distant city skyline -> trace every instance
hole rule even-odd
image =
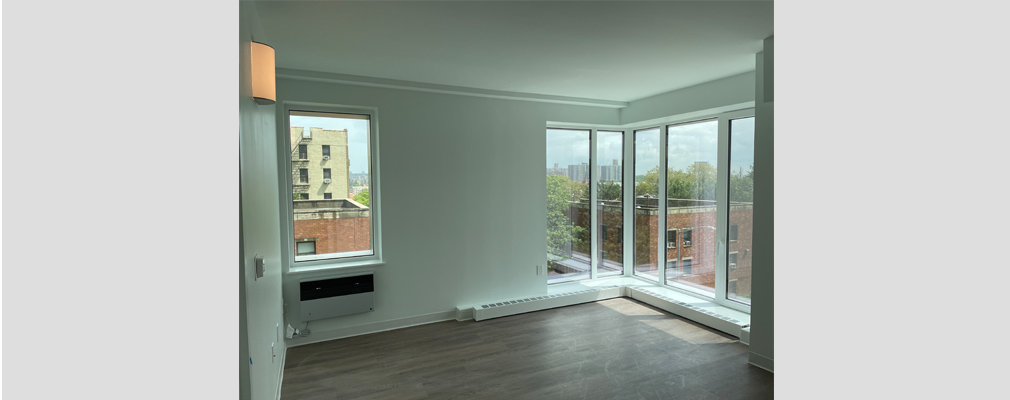
[[[718,122],[713,120],[699,123],[671,126],[668,132],[668,158],[669,168],[682,171],[698,162],[706,162],[714,166],[718,166]],[[562,168],[583,163],[589,163],[589,130],[547,129],[547,159],[546,168],[553,168],[556,163]],[[753,163],[754,117],[732,120],[731,127],[731,161],[730,168],[732,174],[748,173]],[[636,131],[634,138],[635,169],[634,175],[645,175],[659,164],[659,146],[660,132],[667,127]],[[620,133],[598,131],[597,166],[612,165],[612,159],[621,160],[623,147]]]

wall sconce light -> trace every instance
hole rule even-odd
[[[276,100],[275,71],[275,52],[272,47],[262,43],[251,41],[251,65],[252,87],[252,95],[257,104],[264,105],[274,104]]]

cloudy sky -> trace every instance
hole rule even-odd
[[[369,121],[360,119],[351,119],[320,117],[296,116],[290,116],[290,123],[292,127],[314,127],[326,129],[339,130],[348,129],[349,159],[351,173],[366,173],[368,170],[368,125]]]
[[[705,161],[717,167],[718,133],[717,120],[670,127],[668,131],[668,160],[670,168],[675,170],[684,169],[698,161]],[[552,168],[556,162],[559,167],[566,168],[569,164],[589,163],[589,131],[547,129],[547,159],[546,168]],[[753,162],[753,140],[754,118],[732,120],[731,129],[731,166],[733,173],[737,173],[742,169],[745,174]],[[635,175],[644,175],[659,164],[660,149],[659,142],[661,128],[642,130],[635,133]],[[621,160],[622,143],[619,134],[600,131],[598,143],[598,165],[611,165],[614,158]]]

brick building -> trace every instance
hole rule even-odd
[[[290,127],[290,134],[292,169],[293,197],[300,200],[337,199],[350,198],[349,160],[348,153],[348,130],[331,130],[313,127],[307,129],[303,127]]]
[[[350,199],[331,199],[329,200],[294,200],[294,238],[297,255],[327,254],[371,250],[370,213],[369,208]]]
[[[658,277],[658,246],[666,246],[667,281],[710,290],[715,289],[716,245],[716,210],[715,201],[672,199],[668,200],[667,228],[665,237],[657,237],[658,215],[658,199],[640,196],[636,199],[635,220],[635,241],[634,260],[636,274]],[[751,282],[753,203],[732,202],[729,221],[728,284],[727,293],[731,296],[750,297]],[[601,226],[597,229],[591,229],[588,200],[572,203],[568,213],[574,224],[594,233],[601,252],[600,258],[605,268],[609,265],[620,265],[623,261],[623,218],[620,201],[604,202],[596,208],[601,211]],[[585,260],[583,268],[588,268],[589,240],[569,247],[574,260]],[[562,268],[558,273],[576,273],[579,264],[565,263],[576,268]]]

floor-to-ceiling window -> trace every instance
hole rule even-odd
[[[729,212],[727,238],[728,245],[727,280],[727,299],[750,305],[751,287],[753,223],[754,157],[754,116],[730,120],[729,134],[730,138],[729,156],[730,162],[728,187],[729,199]]]
[[[658,282],[659,259],[657,259],[659,242],[657,223],[657,217],[659,213],[659,169],[661,148],[660,143],[660,127],[638,130],[634,131],[634,191],[635,195],[634,204],[634,275]]]
[[[547,231],[548,283],[565,282],[590,278],[591,262],[591,241],[594,236],[591,227],[590,183],[592,178],[590,167],[590,130],[560,129],[547,129],[547,163],[546,167],[547,201]]]
[[[548,282],[555,283],[628,274],[744,311],[749,310],[752,249],[753,165],[754,121],[752,110],[741,110],[676,121],[672,119],[661,125],[628,126],[626,130],[547,128]],[[626,161],[632,163],[626,175],[623,167]]]
[[[623,206],[623,183],[624,135],[622,131],[607,131],[599,130],[597,134],[596,148],[597,148],[596,188],[598,232],[597,236],[597,276],[602,277],[619,275],[623,274],[623,262],[624,246],[623,233],[624,229]]]
[[[665,279],[668,284],[714,293],[716,285],[716,219],[717,215],[716,192],[718,188],[717,161],[718,157],[718,120],[712,119],[667,126],[667,143],[666,214],[666,270]]]

